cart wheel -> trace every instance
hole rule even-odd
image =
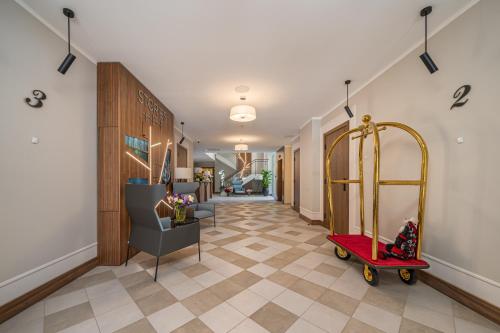
[[[363,275],[365,280],[369,285],[374,286],[378,285],[379,279],[377,270],[365,264],[364,267]]]
[[[335,249],[335,254],[337,257],[338,258],[345,261],[348,260],[351,256],[346,250],[338,246],[336,246]]]
[[[413,269],[399,269],[398,271],[400,279],[405,283],[409,285],[412,285],[416,283],[417,279],[416,271]]]

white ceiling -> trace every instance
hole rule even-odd
[[[312,116],[322,116],[345,98],[344,79],[352,79],[351,91],[356,90],[423,38],[423,22],[418,10],[430,4],[435,8],[429,19],[431,32],[470,4],[473,0],[254,0],[144,0],[19,0],[62,34],[66,34],[66,18],[61,14],[62,7],[69,7],[77,13],[72,25],[72,42],[96,61],[119,61],[132,71],[159,99],[175,113],[177,122],[185,121],[185,132],[200,144],[196,146],[198,151],[208,148],[231,149],[242,139],[255,151],[273,150],[286,143],[299,132],[299,127]],[[238,84],[251,87],[246,100],[257,108],[257,121],[242,125],[229,120],[229,108],[240,100],[234,89]],[[61,49],[61,59],[66,50]]]

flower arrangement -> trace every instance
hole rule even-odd
[[[224,188],[224,192],[229,196],[229,194],[233,192],[233,188],[232,186],[228,186]]]
[[[181,222],[185,221],[186,217],[186,208],[193,204],[194,200],[193,196],[192,195],[184,194],[180,194],[174,193],[173,195],[168,197],[167,199],[168,203],[172,205],[175,209],[176,218],[175,218],[177,222]]]

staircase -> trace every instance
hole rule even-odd
[[[268,168],[268,159],[255,159],[253,160],[231,174],[225,177],[224,185],[225,187],[229,186],[233,186],[233,192],[237,194],[245,194],[247,189],[251,189],[257,193],[262,192],[262,176],[260,173],[261,170]]]

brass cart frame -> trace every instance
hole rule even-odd
[[[396,122],[384,122],[376,123],[371,120],[371,115],[364,115],[362,119],[362,125],[341,134],[328,149],[326,157],[326,175],[328,187],[328,199],[330,216],[329,223],[331,234],[328,238],[337,244],[336,253],[340,259],[348,258],[346,251],[359,257],[365,264],[365,278],[369,284],[373,284],[367,278],[376,273],[373,268],[400,268],[400,276],[404,282],[411,282],[404,280],[402,274],[406,275],[408,269],[429,268],[428,264],[421,260],[424,223],[426,190],[427,184],[428,158],[428,152],[426,144],[421,135],[414,129],[404,124]],[[415,267],[410,263],[392,263],[388,266],[379,259],[379,249],[382,245],[379,241],[379,186],[393,186],[419,186],[418,217],[417,227],[418,231],[416,258],[418,262]],[[364,141],[368,135],[373,135],[373,155],[374,159],[373,172],[373,220],[370,258],[365,258],[346,246],[339,245],[335,238],[335,226],[334,198],[331,184],[359,184],[360,204],[360,236],[365,236],[364,177],[363,155]],[[409,134],[419,145],[421,152],[420,179],[414,180],[380,180],[380,139],[379,132],[389,128],[397,128]],[[332,179],[331,170],[331,159],[336,146],[342,140],[356,133],[360,133],[351,139],[359,139],[358,168],[358,179]]]

